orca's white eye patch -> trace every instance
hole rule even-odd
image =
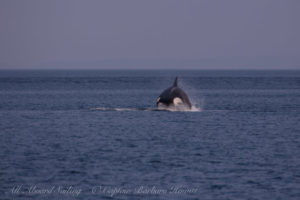
[[[157,102],[159,102],[160,98],[159,96],[157,99]]]
[[[177,97],[176,96],[173,100],[173,104],[176,105],[184,103],[183,102],[181,98]]]

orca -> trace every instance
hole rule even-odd
[[[176,77],[174,82],[173,85],[162,92],[157,99],[157,103],[156,104],[158,108],[179,107],[190,109],[192,108],[192,105],[187,95],[182,89],[178,87],[178,77]]]

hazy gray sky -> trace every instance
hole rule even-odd
[[[49,69],[60,68],[91,68],[95,69],[108,68],[181,68],[185,67],[197,69],[234,68],[242,69],[251,68],[283,69],[287,68],[300,69],[300,0],[118,0],[13,0],[0,0],[0,69],[29,68]]]

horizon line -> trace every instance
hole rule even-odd
[[[201,69],[197,68],[184,68],[186,69],[179,68],[181,69],[175,68],[160,68],[162,69],[156,68],[84,68],[41,68],[16,68],[10,69],[12,68],[6,68],[0,69],[0,71],[103,71],[101,70],[106,71],[112,70],[111,71],[119,70],[128,71],[132,70],[141,71],[157,71],[161,70],[166,71],[164,70],[175,71],[225,71],[300,71],[300,67],[296,68],[286,68],[285,69],[279,68],[245,68],[241,69],[235,68],[212,68],[214,69],[204,68]]]

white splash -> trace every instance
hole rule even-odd
[[[201,112],[201,109],[194,106],[190,109],[188,107],[180,105],[181,106],[160,106],[157,108],[118,108],[104,107],[100,107],[92,108],[89,110],[100,111],[136,111],[163,111],[180,112]]]
[[[202,110],[200,108],[193,106],[190,108],[184,105],[176,105],[166,106],[162,104],[158,106],[158,110],[162,110],[174,112],[201,112]]]

